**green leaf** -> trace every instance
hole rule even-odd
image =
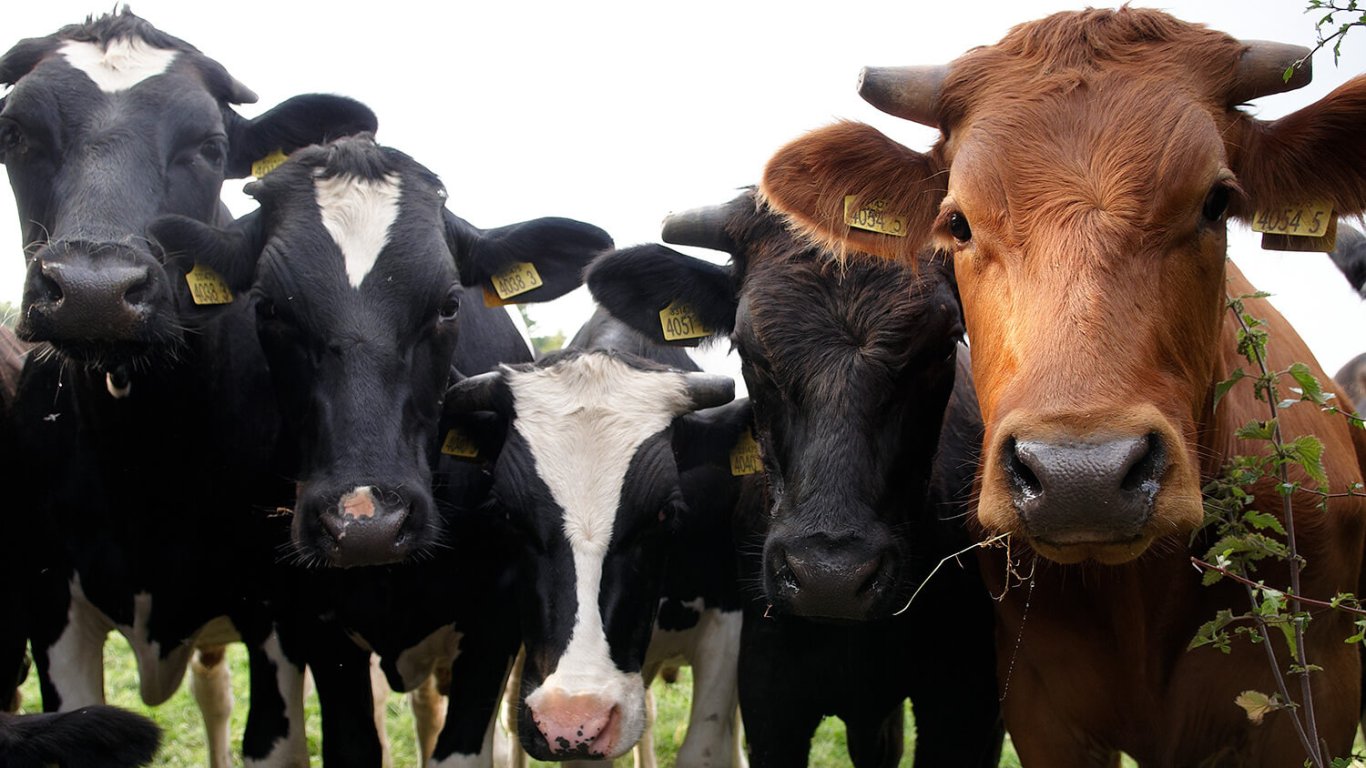
[[[1239,439],[1248,440],[1270,440],[1274,437],[1275,420],[1262,421],[1254,420],[1249,422],[1236,431],[1236,435]]]
[[[1244,520],[1255,528],[1262,530],[1269,529],[1274,531],[1282,535],[1286,533],[1281,521],[1273,515],[1255,510],[1249,510],[1244,515]]]
[[[1326,398],[1322,386],[1305,363],[1295,363],[1289,368],[1289,373],[1295,380],[1302,391],[1302,397],[1320,405],[1326,404]]]
[[[1303,435],[1285,447],[1284,454],[1291,459],[1304,470],[1306,474],[1320,486],[1325,486],[1329,482],[1323,464],[1323,443],[1314,435]]]
[[[1247,374],[1240,368],[1233,371],[1228,378],[1217,383],[1215,387],[1214,396],[1214,406],[1217,408],[1219,402],[1230,390],[1237,382],[1246,377]]]

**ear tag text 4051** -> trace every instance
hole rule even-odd
[[[673,301],[659,313],[663,337],[665,341],[681,341],[704,338],[712,334],[702,323],[700,318],[692,307],[678,301]]]
[[[755,474],[762,470],[762,461],[760,457],[759,447],[750,429],[746,428],[741,434],[729,457],[731,474],[735,476],[743,476]]]

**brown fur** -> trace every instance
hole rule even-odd
[[[1357,78],[1320,101],[1272,124],[1256,121],[1230,104],[1242,42],[1151,10],[1063,12],[1016,28],[999,45],[973,50],[953,63],[937,105],[942,138],[928,154],[913,152],[866,126],[846,122],[815,132],[779,151],[767,169],[761,192],[819,245],[908,259],[929,242],[953,248],[986,433],[977,520],[989,531],[1009,531],[1024,571],[1036,566],[1033,590],[1009,585],[1004,551],[983,555],[984,572],[1000,594],[998,652],[1008,725],[1025,766],[1110,766],[1121,749],[1148,765],[1297,766],[1304,755],[1284,713],[1254,728],[1231,700],[1243,690],[1274,690],[1263,649],[1238,639],[1232,655],[1184,650],[1198,626],[1220,609],[1247,610],[1241,586],[1200,587],[1186,540],[1201,521],[1201,487],[1234,453],[1255,450],[1232,439],[1235,428],[1268,414],[1245,383],[1212,410],[1212,386],[1240,364],[1223,298],[1252,290],[1225,258],[1225,225],[1201,214],[1211,188],[1227,187],[1234,217],[1295,201],[1330,200],[1343,215],[1366,209],[1366,78]],[[1028,540],[1008,491],[1002,454],[1011,439],[1079,440],[1157,435],[1169,452],[1151,517],[1141,541],[1052,547]],[[1293,499],[1306,595],[1324,598],[1357,588],[1366,533],[1366,506],[1360,499],[1336,499],[1324,515],[1304,493]],[[1311,659],[1327,671],[1314,677],[1320,732],[1336,755],[1348,752],[1359,708],[1360,665],[1356,649],[1342,643],[1352,623],[1339,614],[1317,614],[1307,642]],[[1312,432],[1322,439],[1333,490],[1362,479],[1361,439],[1341,420],[1302,404],[1281,415],[1287,439]],[[911,223],[910,237],[898,238],[850,230],[843,222],[842,200],[847,193],[881,199]],[[1301,360],[1328,383],[1295,331],[1262,300],[1247,307],[1268,323],[1273,369]],[[955,243],[948,228],[953,214],[965,216],[973,231],[969,242]],[[1257,507],[1278,514],[1279,498],[1270,486],[1257,489]],[[1263,566],[1268,583],[1287,583],[1285,569]]]

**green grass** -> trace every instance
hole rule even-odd
[[[189,692],[188,682],[165,704],[154,709],[142,705],[137,692],[137,675],[134,660],[123,639],[113,634],[105,648],[106,689],[109,703],[148,715],[163,729],[163,746],[153,766],[160,768],[178,768],[207,765],[205,738],[199,712]],[[676,752],[686,732],[691,686],[690,670],[683,668],[675,684],[654,683],[658,718],[655,728],[656,749],[660,768],[674,768]],[[403,695],[391,694],[387,706],[387,729],[395,768],[408,768],[419,764],[411,709]],[[814,737],[808,765],[833,768],[849,766],[843,724],[835,718],[826,718]],[[235,701],[231,730],[234,735],[234,756],[240,755],[240,739],[245,724],[248,674],[245,649],[235,644],[228,651]],[[320,765],[320,719],[316,696],[310,695],[306,705],[309,751],[314,765]],[[32,712],[41,709],[35,673],[23,686],[24,705],[21,711]],[[910,766],[914,743],[914,725],[907,706],[906,725],[907,743],[901,766]],[[1001,768],[1019,768],[1019,761],[1007,738]],[[614,762],[614,768],[630,768],[632,763],[629,755]],[[1366,745],[1359,735],[1355,749],[1360,754]],[[1137,764],[1125,757],[1124,767],[1133,768]],[[533,761],[532,765],[551,766],[556,764]]]

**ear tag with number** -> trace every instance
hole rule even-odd
[[[287,157],[282,150],[277,149],[264,157],[254,162],[251,167],[251,175],[259,180],[273,171],[286,161]]]
[[[186,273],[185,278],[190,291],[192,300],[197,305],[219,305],[231,303],[233,299],[232,292],[222,277],[212,269],[197,262],[190,272]]]
[[[704,338],[711,335],[711,331],[704,326],[699,317],[691,306],[675,300],[659,312],[663,338],[667,341],[681,341]]]
[[[906,237],[908,233],[908,222],[905,217],[892,214],[886,210],[889,204],[885,199],[867,200],[861,208],[855,208],[858,198],[854,195],[847,195],[844,199],[844,223],[849,227],[897,237]]]
[[[1310,202],[1256,213],[1251,224],[1252,230],[1263,233],[1262,248],[1266,250],[1307,251],[1331,252],[1336,245],[1337,223],[1331,203],[1321,202]]]
[[[533,264],[526,262],[518,262],[491,276],[484,290],[486,306],[498,306],[515,303],[512,299],[542,286],[544,282]]]
[[[754,438],[751,430],[747,428],[741,434],[729,457],[731,475],[736,476],[745,476],[759,473],[762,469],[762,462],[759,451],[759,446]]]
[[[450,456],[467,459],[478,459],[478,447],[468,435],[456,428],[452,428],[447,433],[441,447],[441,453]]]

